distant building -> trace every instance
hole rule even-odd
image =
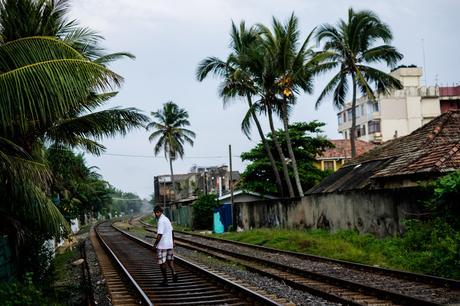
[[[420,181],[432,180],[450,172],[460,170],[460,110],[456,110],[445,113],[408,135],[387,142],[350,161],[336,172],[325,179],[319,184],[308,190],[307,194],[316,194],[321,193],[325,194],[346,192],[357,190],[367,192],[371,190],[396,189],[417,187]]]
[[[176,193],[172,187],[171,176],[166,174],[157,176],[154,177],[154,195],[156,203],[169,203],[174,200],[180,203],[188,204],[195,200],[199,194],[215,193],[219,196],[230,192],[230,173],[226,165],[208,167],[194,166],[191,168],[190,173],[184,174],[175,174],[174,179],[176,187]],[[240,175],[238,171],[232,171],[232,176],[233,186],[240,179]]]
[[[460,86],[446,87],[431,86],[427,87],[420,85],[420,80],[422,76],[422,69],[417,67],[403,67],[392,71],[391,75],[402,81],[403,89],[399,90],[392,90],[391,94],[387,95],[379,95],[375,101],[371,100],[366,96],[358,98],[356,104],[356,135],[358,139],[370,142],[382,143],[388,140],[407,135],[414,131],[441,114],[451,110],[460,109]],[[338,120],[338,131],[342,134],[345,139],[349,139],[352,117],[351,101],[345,105],[345,107],[337,114]]]
[[[316,157],[316,161],[315,166],[322,170],[329,170],[336,171],[347,161],[351,159],[351,147],[350,140],[329,140],[336,147],[326,149],[322,154]],[[356,140],[356,146],[357,156],[358,156],[370,150],[375,147],[375,144],[360,140]]]

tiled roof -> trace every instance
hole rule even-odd
[[[460,169],[460,110],[455,110],[443,114],[410,134],[387,142],[352,160],[318,185],[309,190],[308,193],[344,191],[371,187],[374,181],[383,178],[388,178],[398,176],[406,176],[429,173],[435,175]]]
[[[351,147],[350,140],[342,139],[344,140],[328,140],[336,147],[326,149],[317,159],[330,159],[347,158],[351,158]],[[371,143],[360,140],[356,140],[356,150],[358,156],[370,150],[376,146]]]

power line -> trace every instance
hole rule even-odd
[[[115,156],[124,157],[144,158],[148,158],[163,159],[164,157],[157,156],[151,155],[140,155],[128,154],[108,153],[102,153],[101,155]],[[185,156],[182,158],[187,159],[208,158],[228,158],[228,156],[207,156],[203,155],[201,156]],[[242,157],[239,155],[231,155],[234,157]]]
[[[100,154],[103,155],[113,156],[124,157],[145,158],[163,159],[164,157],[163,156],[145,155],[128,154],[112,153],[106,153],[104,152]],[[229,157],[227,156],[223,156],[215,155],[217,156],[208,155],[210,156],[202,155],[200,156],[185,156],[182,158],[186,159],[215,158],[223,158],[225,159]],[[55,149],[64,151],[69,149],[65,148],[55,148]],[[232,155],[232,157],[236,157],[241,158],[241,156],[239,155]]]

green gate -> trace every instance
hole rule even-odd
[[[182,206],[172,211],[174,212],[173,213],[173,219],[176,223],[177,224],[181,226],[191,228],[192,226],[192,216],[193,210],[192,206]]]

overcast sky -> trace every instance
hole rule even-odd
[[[112,64],[111,68],[124,77],[125,81],[118,96],[108,102],[108,107],[135,107],[147,113],[161,108],[163,103],[171,100],[187,110],[190,116],[191,128],[197,135],[194,147],[185,147],[185,158],[174,163],[175,173],[187,173],[192,165],[208,166],[228,164],[228,144],[232,145],[233,155],[237,156],[253,147],[260,140],[254,129],[252,142],[240,132],[240,123],[246,110],[243,101],[237,101],[224,109],[217,94],[218,80],[210,78],[201,83],[195,80],[196,65],[207,56],[216,56],[223,59],[228,55],[229,35],[232,20],[238,23],[243,19],[249,25],[260,23],[271,25],[272,16],[285,21],[293,11],[299,19],[301,34],[303,38],[316,26],[323,23],[335,24],[341,18],[345,18],[349,7],[374,10],[384,22],[390,25],[394,35],[393,43],[404,56],[400,64],[425,66],[427,85],[434,85],[436,81],[441,85],[460,83],[460,0],[385,0],[353,1],[323,0],[116,0],[74,0],[69,17],[99,32],[105,39],[104,45],[109,52],[128,51],[137,57],[136,61],[122,60]],[[144,130],[137,130],[123,137],[102,141],[107,148],[106,154],[99,157],[85,155],[88,165],[97,166],[106,180],[116,187],[126,192],[131,191],[146,199],[153,191],[153,175],[169,174],[169,165],[162,154],[154,158],[152,145],[148,140],[149,133]],[[332,139],[338,138],[336,114],[329,101],[325,100],[319,110],[313,109],[316,99],[330,75],[324,75],[315,82],[314,94],[300,96],[290,121],[308,121],[316,119],[326,123],[323,133]],[[244,165],[238,157],[233,157],[234,169],[243,171]],[[423,45],[425,56],[423,61]]]

